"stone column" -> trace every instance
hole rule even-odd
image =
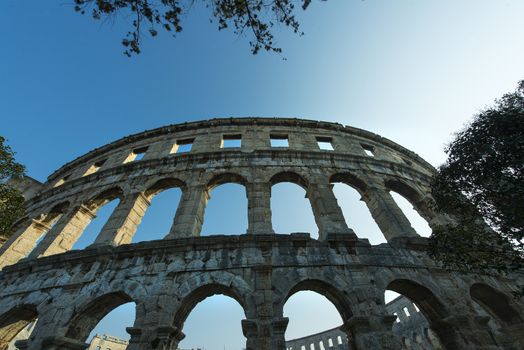
[[[186,336],[177,328],[172,326],[157,326],[151,327],[129,327],[125,329],[131,336],[129,344],[125,350],[177,350],[179,342]]]
[[[353,230],[349,228],[346,223],[333,191],[333,185],[329,184],[320,184],[312,183],[308,185],[307,196],[310,201],[315,219],[319,230],[319,239],[323,240],[327,239],[329,235],[345,234],[354,236],[355,240],[358,239]]]
[[[133,193],[123,198],[119,203],[97,237],[92,246],[101,245],[111,245],[116,246],[131,243],[132,238],[146,211],[150,204],[150,202],[143,193]]]
[[[288,322],[288,318],[282,317],[282,310],[274,310],[275,298],[279,299],[283,297],[275,293],[272,282],[272,269],[271,265],[261,265],[253,267],[250,278],[255,282],[255,287],[250,298],[251,302],[245,306],[246,319],[242,321],[242,327],[243,333],[247,339],[246,346],[246,350],[285,350],[285,339],[284,335]]]
[[[84,206],[80,205],[62,216],[49,231],[39,245],[30,253],[29,258],[33,258],[61,253],[70,250],[92,219],[96,217],[96,213]]]
[[[175,215],[174,222],[166,238],[169,239],[184,237],[198,236],[200,233],[202,228],[204,217],[204,212],[209,196],[207,189],[205,185],[198,184],[196,185],[188,186],[183,193],[177,210]]]
[[[368,187],[362,198],[364,200],[370,211],[372,216],[383,233],[387,241],[391,243],[393,239],[400,237],[419,237],[419,236],[412,227],[409,221],[393,199],[388,190],[383,187]]]
[[[270,149],[270,137],[269,132],[254,128],[252,129],[247,129],[243,132],[242,137],[242,147],[243,151],[250,152],[257,150]]]
[[[316,139],[314,135],[306,132],[300,132],[290,131],[288,134],[288,138],[289,144],[293,149],[300,150],[319,151],[318,145]]]
[[[376,349],[389,350],[399,350],[403,348],[400,340],[392,331],[392,326],[396,319],[396,316],[392,315],[370,315],[368,316],[353,316],[344,323],[343,327],[346,331],[349,339],[352,339],[355,349],[360,350]]]
[[[432,322],[430,326],[437,334],[441,343],[445,349],[459,350],[466,349],[477,350],[475,349],[489,350],[500,349],[493,338],[488,326],[489,317],[483,316],[478,316],[467,314],[458,314],[452,313],[451,315],[436,322]]]
[[[246,189],[248,200],[248,228],[247,233],[252,234],[270,234],[274,233],[272,226],[272,220],[270,204],[271,190],[271,184],[269,183],[256,182],[247,184]]]
[[[39,237],[46,232],[50,230],[50,227],[38,220],[33,219],[25,222],[12,236],[0,249],[0,269],[5,266],[14,264],[29,254],[34,247]]]
[[[244,335],[247,339],[246,346],[246,350],[285,350],[286,348],[284,335],[288,324],[289,319],[285,317],[279,318],[269,318],[247,319],[242,320],[242,330]]]

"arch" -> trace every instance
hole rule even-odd
[[[241,175],[234,173],[226,172],[228,173],[224,173],[216,175],[209,180],[206,188],[210,191],[219,186],[228,183],[234,183],[246,186],[247,182],[247,181],[245,177]]]
[[[206,196],[205,205],[202,212],[202,227],[200,231],[200,235],[221,234],[236,234],[246,232],[248,227],[247,179],[240,174],[227,172],[213,176],[206,184],[205,193]],[[215,191],[216,198],[213,201],[213,197],[210,192],[221,186],[225,186]],[[241,220],[238,220],[238,214],[243,211],[246,213]],[[226,205],[229,210],[224,210]],[[220,213],[221,209],[224,212]]]
[[[475,283],[470,288],[470,297],[479,304],[491,315],[506,325],[511,325],[523,323],[523,318],[514,307],[510,305],[509,298],[508,296],[486,284],[480,283]]]
[[[430,224],[435,215],[424,200],[424,196],[417,190],[411,186],[397,179],[388,179],[384,181],[385,188],[390,191],[391,196],[410,223],[412,227],[420,236],[428,237],[432,232],[432,228]]]
[[[449,315],[444,305],[434,294],[430,289],[414,281],[406,279],[397,279],[390,282],[386,288],[403,295],[409,299],[419,307],[427,317],[430,322],[439,320]]]
[[[330,183],[333,187],[333,192],[336,198],[346,224],[356,232],[359,238],[365,238],[373,245],[387,242],[383,231],[378,224],[374,217],[366,198],[366,193],[368,189],[368,185],[361,179],[353,174],[348,172],[334,174],[330,178]]]
[[[166,235],[173,223],[173,217],[181,202],[183,196],[187,188],[185,182],[177,178],[170,177],[150,181],[147,187],[142,193],[146,200],[137,199],[135,203],[139,202],[138,210],[132,210],[136,218],[134,227],[135,231],[131,239],[131,243],[161,239]]]
[[[419,192],[412,187],[399,180],[395,179],[389,179],[384,182],[385,187],[390,190],[396,192],[406,198],[414,207],[418,206],[416,205],[423,197]]]
[[[173,188],[180,188],[185,191],[186,186],[185,182],[177,178],[171,177],[167,177],[169,178],[164,178],[156,181],[148,187],[144,192],[144,194],[149,201],[155,196],[161,192],[168,189]]]
[[[271,186],[272,186],[279,183],[286,182],[290,182],[296,184],[300,186],[305,190],[307,191],[309,182],[304,177],[294,172],[288,171],[284,171],[276,174],[271,177],[270,182]]]
[[[34,321],[37,319],[38,315],[36,306],[31,304],[22,304],[14,307],[0,316],[0,348],[2,348],[14,339],[18,333],[24,329],[29,323]]]
[[[44,215],[43,220],[42,218],[41,222],[48,225],[54,223],[61,215],[65,214],[70,207],[70,203],[69,201],[65,201],[55,204],[48,212],[48,213]]]
[[[347,173],[339,173],[333,174],[330,178],[329,182],[332,183],[343,183],[350,186],[354,188],[362,195],[366,192],[368,186],[365,182],[355,175],[351,173],[345,172]]]
[[[245,316],[247,314],[245,302],[240,294],[234,288],[223,285],[219,283],[210,283],[201,286],[195,289],[183,298],[179,307],[175,314],[174,321],[174,326],[179,329],[183,329],[183,325],[190,313],[198,303],[211,296],[216,295],[224,295],[229,297],[238,302],[244,311]]]
[[[23,216],[23,217],[17,220],[11,225],[10,230],[11,234],[13,234],[19,229],[25,225],[29,220],[30,222],[30,217],[28,216]],[[35,216],[35,219],[42,217],[42,214]]]
[[[415,211],[422,218],[427,222],[428,226],[431,221],[435,216],[435,214],[432,210],[428,204],[424,199],[425,195],[413,187],[409,185],[404,182],[397,179],[387,179],[384,183],[385,187],[389,190],[397,193],[406,199],[411,205]]]
[[[87,339],[91,331],[98,323],[102,319],[111,311],[117,307],[123,304],[134,301],[129,295],[121,291],[109,293],[98,297],[81,307],[69,323],[65,336],[83,342]]]
[[[431,327],[437,335],[444,348],[457,349],[461,347],[458,335],[457,329],[445,320],[450,314],[445,306],[430,289],[414,281],[406,279],[397,279],[392,281],[388,284],[387,289],[394,291],[408,298],[412,303],[416,304]]]
[[[294,294],[300,291],[313,291],[327,298],[335,307],[344,321],[349,319],[353,315],[349,301],[344,295],[343,292],[326,282],[319,279],[306,279],[297,283],[291,288],[289,290],[285,298],[282,302],[281,307],[282,308],[289,298]]]
[[[115,199],[121,200],[123,196],[123,190],[119,187],[112,187],[112,188],[104,190],[86,202],[85,206],[89,209],[95,211],[102,206]]]
[[[269,180],[270,186],[270,198],[271,218],[272,226],[278,233],[301,232],[307,232],[311,233],[311,238],[316,239],[320,236],[320,228],[323,223],[318,221],[323,219],[321,205],[314,199],[315,195],[308,191],[310,182],[300,174],[290,171],[284,171],[273,175]],[[289,216],[301,217],[301,220],[288,221]],[[278,191],[272,187],[277,186]]]

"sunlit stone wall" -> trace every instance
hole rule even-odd
[[[342,330],[355,349],[399,349],[405,346],[393,330],[396,318],[384,304],[384,290],[392,290],[402,294],[417,305],[445,349],[499,349],[504,347],[492,334],[489,320],[496,320],[499,330],[512,346],[521,347],[523,339],[522,301],[510,297],[523,281],[521,275],[469,274],[443,270],[427,254],[427,239],[419,236],[390,194],[392,190],[404,196],[431,226],[452,221],[452,216],[433,211],[429,185],[434,169],[417,155],[393,142],[366,131],[331,123],[292,119],[260,118],[229,118],[167,126],[126,137],[87,153],[55,171],[28,201],[26,215],[16,223],[7,242],[0,247],[0,347],[7,345],[29,322],[39,319],[30,338],[16,343],[20,349],[82,349],[91,330],[107,313],[123,303],[136,303],[136,320],[127,330],[131,337],[128,349],[175,349],[182,338],[184,322],[193,307],[207,296],[221,293],[230,296],[242,306],[246,317],[239,326],[247,339],[246,348],[250,350],[286,349],[284,334],[289,320],[283,316],[283,305],[290,296],[301,290],[312,290],[324,295],[335,305],[344,322]],[[210,189],[226,183],[236,183],[245,186],[248,202],[248,229],[235,236],[200,236]],[[310,203],[319,232],[318,241],[307,234],[281,235],[273,230],[270,201],[272,186],[282,182],[295,183],[303,188]],[[168,234],[161,240],[130,244],[134,234],[155,195],[173,186],[182,189],[182,196]],[[333,183],[344,183],[358,191],[388,243],[373,246],[345,220],[332,189]],[[92,244],[84,250],[71,250],[100,208],[113,200],[118,200],[118,204]],[[486,313],[478,313],[479,305]]]

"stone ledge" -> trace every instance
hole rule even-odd
[[[109,151],[124,145],[145,139],[183,131],[199,129],[205,129],[220,126],[226,126],[235,125],[241,127],[245,127],[250,125],[273,126],[287,126],[295,128],[302,127],[312,129],[321,129],[364,137],[386,145],[389,147],[414,159],[426,168],[433,170],[434,168],[417,154],[388,139],[369,131],[349,126],[344,126],[337,123],[294,118],[279,118],[250,117],[246,118],[217,118],[208,120],[189,122],[178,124],[174,124],[144,131],[140,133],[127,136],[100,147],[94,149],[85,154],[80,156],[64,165],[49,176],[47,182],[56,180],[60,175],[74,168],[77,164],[88,160]]]
[[[263,250],[285,248],[289,249],[308,248],[342,250],[344,254],[374,257],[374,246],[369,245],[368,240],[356,239],[352,235],[336,234],[326,241],[320,241],[310,238],[308,233],[294,233],[289,235],[279,234],[262,234],[252,235],[248,234],[236,235],[219,235],[200,237],[188,237],[184,238],[149,241],[117,246],[105,245],[99,245],[81,250],[74,250],[59,254],[43,257],[23,260],[13,265],[7,266],[1,271],[0,275],[28,269],[32,271],[45,271],[51,265],[59,266],[80,261],[85,263],[117,258],[122,259],[131,257],[181,253],[199,250],[210,250],[258,249]],[[383,245],[377,250],[378,256],[397,256],[397,250],[391,246]],[[357,253],[356,248],[360,248]]]
[[[265,150],[257,150],[250,152],[246,152],[238,150],[222,150],[214,152],[206,152],[186,153],[178,155],[172,155],[161,158],[155,158],[122,164],[81,177],[69,181],[60,186],[50,188],[41,192],[33,197],[26,203],[29,208],[39,202],[68,191],[73,188],[92,182],[96,182],[103,178],[120,174],[130,173],[140,169],[173,166],[183,162],[190,163],[206,162],[210,159],[216,160],[223,157],[228,157],[228,160],[235,159],[244,159],[251,164],[253,159],[260,159],[258,160],[282,158],[288,159],[292,155],[293,159],[300,160],[308,159],[316,161],[321,160],[325,160],[330,162],[337,161],[353,161],[382,166],[389,168],[393,167],[401,169],[403,172],[415,174],[426,179],[427,175],[417,170],[410,166],[393,162],[386,160],[371,159],[367,156],[335,152],[328,152],[322,151],[314,152],[309,150],[279,149],[269,149]],[[250,165],[256,168],[256,165]]]
[[[390,245],[395,248],[405,249],[417,251],[427,251],[429,248],[429,239],[425,237],[397,237],[392,239]]]

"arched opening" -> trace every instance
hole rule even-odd
[[[307,182],[297,174],[289,172],[282,172],[272,177],[271,182],[271,203],[272,223],[275,232],[279,234],[288,234],[294,232],[309,232],[312,238],[318,239],[319,235],[311,204],[307,196]]]
[[[390,191],[391,195],[410,223],[413,228],[420,236],[424,237],[428,237],[432,234],[432,230],[428,223],[418,212],[406,198],[400,194],[394,191]]]
[[[248,227],[247,218],[247,210],[248,206],[245,186],[246,181],[242,176],[235,174],[228,173],[216,176],[207,184],[208,196],[208,202],[206,207],[201,235],[205,236],[219,234],[231,234],[236,235],[245,233]]]
[[[429,289],[415,282],[408,280],[401,279],[390,282],[385,293],[385,301],[388,314],[395,315],[397,318],[392,327],[393,332],[403,340],[403,344],[407,347],[438,348],[445,348],[448,344],[452,349],[455,341],[455,330],[440,321],[448,315],[444,306]]]
[[[126,327],[133,326],[135,315],[135,304],[129,296],[122,292],[114,292],[99,297],[91,301],[76,314],[71,321],[65,336],[82,342],[91,342],[97,334],[102,338],[104,334],[109,335],[123,341],[127,341],[130,337],[125,331]]]
[[[246,347],[246,339],[243,335],[241,321],[246,318],[244,310],[239,298],[230,288],[216,284],[212,284],[198,288],[185,298],[180,309],[175,316],[174,325],[183,332],[185,336],[183,340],[179,343],[178,348],[183,349],[207,349],[211,350],[234,349],[242,349]]]
[[[246,339],[242,333],[241,324],[241,320],[245,318],[242,307],[233,299],[229,297],[221,295],[216,295],[207,298],[198,304],[196,306],[189,315],[184,324],[183,333],[186,335],[179,345],[179,349],[214,349],[218,350],[223,349],[243,349],[246,345]]]
[[[132,243],[163,239],[169,232],[182,195],[182,190],[185,186],[183,182],[174,178],[168,178],[158,181],[147,190],[144,194],[150,204],[141,220],[136,232],[132,239]]]
[[[382,232],[376,222],[373,218],[366,204],[362,199],[362,194],[367,189],[365,183],[350,173],[332,175],[331,181],[334,185],[333,190],[348,226],[354,230],[358,237],[368,239],[371,244],[379,244],[387,242]]]
[[[35,306],[25,304],[14,307],[0,316],[0,350],[7,350],[10,345],[14,345],[13,343],[18,340],[28,339],[30,331],[37,319],[37,311]]]
[[[37,237],[31,250],[27,252],[28,256],[44,238],[45,236],[52,228],[67,210],[71,204],[68,202],[63,202],[56,205],[50,210],[48,214],[43,217],[40,221],[43,225],[43,229],[39,232],[39,236]]]
[[[399,181],[390,180],[385,182],[386,187],[388,188],[393,199],[409,221],[414,230],[421,236],[428,237],[432,234],[432,230],[428,223],[429,217],[429,213],[423,208],[418,208],[421,203],[421,198],[419,193],[409,186]]]
[[[68,230],[76,231],[70,236],[74,236],[72,249],[83,249],[93,243],[107,221],[118,205],[123,195],[123,191],[120,188],[116,187],[104,191],[93,198],[84,205],[80,207],[77,213],[74,228],[69,228]]]
[[[115,209],[118,205],[120,201],[119,199],[112,199],[104,203],[99,207],[94,207],[93,211],[96,215],[88,224],[80,235],[80,236],[73,245],[72,249],[83,249],[92,244],[95,240],[97,236],[101,231],[104,225],[108,220]]]
[[[18,220],[11,228],[11,236],[8,240],[5,236],[0,236],[0,268],[4,266],[13,264],[17,262],[21,259],[28,256],[42,240],[51,229],[67,210],[69,206],[69,202],[62,202],[52,207],[47,213],[39,215],[31,219],[28,217],[24,217]]]
[[[105,316],[98,323],[89,334],[86,342],[91,344],[91,349],[96,349],[99,345],[101,350],[112,349],[123,349],[129,343],[130,336],[126,331],[126,327],[132,327],[136,316],[136,304],[132,302],[129,302],[116,307]]]
[[[480,283],[475,283],[470,288],[470,297],[476,302],[493,317],[503,324],[507,326],[521,323],[523,322],[523,318],[514,307],[510,305],[509,297],[488,285]]]
[[[342,343],[347,347],[349,343],[348,335],[341,328],[343,321],[351,318],[351,312],[347,303],[340,297],[341,293],[326,283],[318,280],[307,280],[299,283],[290,291],[283,308],[283,315],[289,319],[285,334],[286,348],[299,349],[303,347],[308,350],[312,349],[317,350],[328,350],[334,345],[338,348]]]

